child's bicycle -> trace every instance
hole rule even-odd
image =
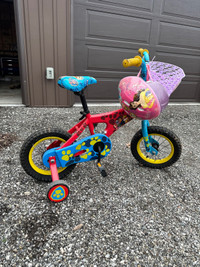
[[[47,196],[51,202],[60,202],[67,198],[69,191],[67,184],[64,180],[59,180],[70,174],[78,162],[79,163],[93,160],[97,160],[97,166],[102,176],[107,176],[106,172],[104,168],[101,164],[101,159],[105,157],[110,153],[112,146],[110,136],[123,125],[135,118],[142,119],[142,129],[137,132],[133,137],[130,145],[133,156],[143,165],[148,167],[160,169],[171,165],[177,161],[181,154],[181,144],[179,138],[171,131],[164,127],[150,126],[148,120],[157,117],[168,103],[170,95],[180,83],[182,78],[185,76],[183,70],[176,66],[160,62],[149,61],[149,54],[148,50],[139,49],[140,56],[133,58],[123,60],[124,67],[135,66],[141,67],[137,77],[131,76],[123,78],[119,84],[119,98],[122,108],[114,111],[95,115],[90,114],[84,94],[84,91],[88,85],[96,83],[94,78],[86,76],[63,76],[59,78],[58,84],[62,87],[72,91],[79,96],[83,107],[81,114],[80,122],[67,131],[67,132],[57,128],[40,130],[28,137],[21,149],[20,156],[21,164],[27,174],[40,181],[51,182],[48,187],[47,192]],[[107,124],[103,134],[95,132],[95,127],[101,123]],[[88,126],[91,135],[80,140],[76,140]]]

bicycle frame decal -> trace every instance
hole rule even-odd
[[[106,124],[105,133],[107,137],[111,136],[114,132],[127,123],[133,119],[123,110],[125,109],[120,109],[118,110],[117,110],[101,114],[93,115],[90,114],[90,113],[86,115],[86,118],[85,118],[70,129],[68,132],[72,135],[70,139],[62,145],[59,149],[61,149],[70,145],[80,136],[87,126],[89,128],[91,135],[95,134],[94,128],[94,124],[104,123]]]

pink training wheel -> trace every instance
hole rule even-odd
[[[57,180],[51,183],[50,183],[47,189],[47,196],[50,201],[55,202],[59,202],[63,201],[67,198],[69,193],[69,189],[65,181],[61,180]]]

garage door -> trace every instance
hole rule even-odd
[[[99,84],[88,87],[87,92],[87,98],[92,101],[112,101],[118,99],[118,92],[117,88],[119,80],[124,77],[130,75],[136,75],[137,70],[134,66],[130,69],[123,69],[121,61],[125,58],[134,57],[137,53],[137,49],[141,47],[149,49],[151,57],[156,56],[156,60],[175,64],[183,68],[186,74],[183,82],[173,94],[172,99],[176,101],[200,101],[200,0],[195,0],[191,1],[185,0],[73,0],[74,18],[74,69],[76,75],[89,75],[97,78]]]

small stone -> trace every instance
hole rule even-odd
[[[169,190],[167,194],[171,197],[175,197],[174,196]]]
[[[24,195],[28,196],[32,193],[28,191],[24,193]]]
[[[45,252],[43,256],[46,257],[48,257],[48,252]]]
[[[81,229],[83,226],[83,224],[78,224],[80,225],[75,226],[73,230],[75,231]]]
[[[10,259],[10,255],[8,255],[10,254],[6,255],[6,260],[9,260]]]

